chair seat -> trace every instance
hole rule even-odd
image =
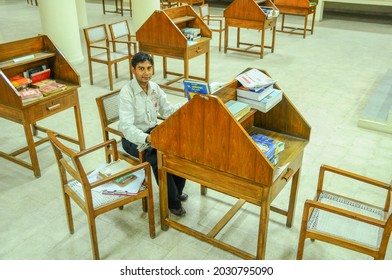
[[[329,234],[335,236],[340,237],[376,248],[380,246],[383,230],[382,228],[374,226],[338,215],[318,209],[314,209],[307,225],[308,229]],[[318,201],[322,203],[370,217],[381,220],[385,218],[387,213],[385,211],[345,198],[328,193],[322,192],[319,197]]]
[[[113,61],[121,59],[124,59],[128,57],[128,52],[124,53],[118,52],[111,52],[110,54],[112,62]],[[96,55],[94,55],[90,58],[103,61],[108,61],[106,51],[105,53],[101,53]]]
[[[124,196],[118,195],[106,195],[102,194],[102,190],[107,188],[108,189],[113,189],[114,183],[109,183],[95,188],[91,191],[92,197],[93,205],[94,209],[96,209],[107,204],[124,198]],[[68,187],[84,201],[85,201],[84,196],[82,185],[76,180],[73,180],[68,183]],[[136,183],[140,192],[146,188],[142,188],[145,176],[144,169],[134,172],[139,177],[131,183]],[[92,172],[89,176],[89,181],[91,182],[95,181],[96,176],[96,172]],[[125,188],[127,187],[122,187]]]

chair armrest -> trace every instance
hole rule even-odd
[[[117,135],[121,137],[123,137],[122,131],[121,133],[119,130],[109,127],[105,127],[105,131],[106,131],[113,134]]]
[[[124,170],[113,175],[109,176],[105,178],[99,179],[96,181],[90,184],[90,185],[92,189],[101,185],[105,184],[123,176],[134,172],[142,169],[146,169],[150,168],[150,164],[148,162],[144,162],[137,165],[132,166],[131,164],[130,167]],[[146,174],[148,174],[147,171]]]
[[[355,173],[350,172],[334,167],[326,165],[322,165],[320,168],[320,177],[323,178],[326,171],[337,174],[356,180],[385,189],[391,191],[391,185],[383,182],[366,177]]]
[[[103,49],[108,51],[111,49],[109,47],[97,46],[90,45],[90,48]]]
[[[109,140],[91,147],[87,149],[81,151],[77,153],[77,157],[79,158],[96,151],[102,148],[104,148],[108,146],[113,146],[113,149],[116,154],[117,154],[117,143],[115,139],[111,139]]]
[[[348,218],[363,222],[369,224],[383,228],[385,227],[385,220],[381,220],[373,218],[360,214],[350,211],[333,206],[325,204],[324,203],[312,200],[306,200],[305,202],[304,211],[305,211],[309,212],[311,208],[315,208],[332,213],[347,217]]]

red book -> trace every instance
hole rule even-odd
[[[31,81],[32,83],[36,83],[46,79],[49,79],[50,77],[51,70],[49,69],[45,69],[45,70],[31,74]]]

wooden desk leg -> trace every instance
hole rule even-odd
[[[261,43],[260,47],[261,47],[260,52],[260,56],[261,60],[263,58],[264,50],[264,45],[265,35],[265,31],[264,26],[261,31],[262,31],[261,34]]]
[[[282,32],[284,28],[285,14],[282,14],[281,30]]]
[[[305,19],[304,28],[303,38],[305,39],[307,30],[307,27],[308,15],[305,15]]]
[[[276,26],[274,26],[272,30],[272,41],[271,52],[274,53],[275,38],[276,34]]]
[[[228,41],[228,30],[229,28],[227,23],[225,21],[225,25],[224,40],[224,53],[227,53]]]
[[[36,150],[32,132],[31,128],[31,124],[27,123],[24,123],[23,125],[25,133],[27,145],[28,148],[31,161],[32,169],[35,177],[37,177],[37,178],[41,176],[39,164]]]
[[[314,28],[315,18],[316,13],[316,9],[315,8],[313,15],[312,21],[311,34],[313,35]]]
[[[263,201],[260,206],[260,215],[259,228],[259,232],[257,246],[256,259],[261,260],[261,259],[265,259],[266,245],[267,241],[268,223],[269,219],[270,203],[269,201]]]
[[[189,58],[188,54],[185,54],[184,61],[184,79],[188,79],[189,77]]]
[[[105,0],[102,0],[103,14],[106,14],[105,5]]]
[[[163,76],[166,80],[167,76],[167,59],[164,55],[163,57]]]
[[[158,179],[159,177],[158,183],[159,187],[160,207],[160,211],[161,229],[165,231],[167,231],[169,227],[167,226],[165,221],[168,217],[168,199],[167,178],[167,172],[165,172],[162,168],[162,161],[163,161],[161,152],[157,151],[158,171]]]
[[[85,142],[83,130],[82,120],[81,113],[79,105],[77,105],[75,106],[74,107],[74,113],[77,130],[78,137],[80,150],[84,150],[85,148]],[[79,102],[77,103],[79,104]]]
[[[210,53],[208,50],[205,55],[206,56],[205,59],[205,81],[209,83],[209,71],[210,57]]]
[[[121,12],[121,16],[123,16],[123,0],[120,0],[120,6]],[[116,0],[116,4],[117,4],[117,0]]]
[[[237,48],[241,47],[240,46],[240,28],[237,28]]]
[[[294,217],[297,194],[297,193],[301,168],[299,168],[297,172],[293,175],[292,179],[292,183],[291,187],[289,203],[288,208],[286,226],[291,228]]]

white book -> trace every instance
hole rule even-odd
[[[275,89],[269,95],[260,101],[258,101],[246,98],[240,97],[237,96],[237,100],[242,102],[247,103],[252,107],[250,108],[256,109],[260,111],[265,113],[267,112],[277,104],[281,101],[283,96],[282,91]]]
[[[241,84],[247,88],[252,89],[256,89],[258,88],[267,86],[275,83],[275,80],[272,79],[268,76],[259,70],[255,69],[252,69],[240,74],[235,78],[241,83]]]
[[[257,90],[250,90],[243,86],[238,87],[237,90],[237,96],[243,97],[245,98],[254,100],[259,101],[266,97],[268,95],[274,90],[273,85],[273,84],[264,87]]]

